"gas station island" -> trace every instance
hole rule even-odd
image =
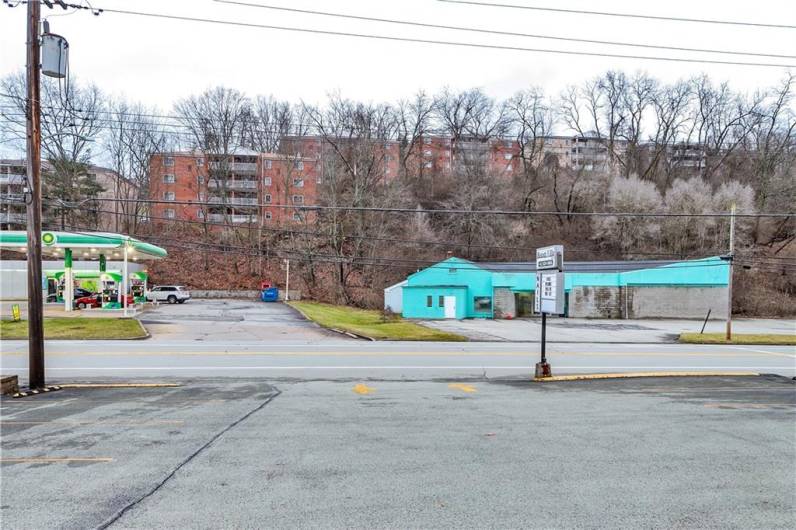
[[[168,257],[167,251],[161,247],[121,234],[101,232],[74,232],[44,231],[41,236],[42,256],[63,260],[64,269],[44,270],[42,281],[44,300],[62,302],[66,311],[73,311],[76,287],[96,294],[91,299],[79,303],[79,307],[100,307],[104,309],[126,309],[134,304],[145,302],[148,274],[144,271],[129,271],[129,264]],[[27,249],[27,233],[23,231],[0,231],[0,248],[25,253]],[[97,270],[73,270],[74,261],[98,261]],[[121,270],[107,270],[106,265],[109,259],[122,262]]]

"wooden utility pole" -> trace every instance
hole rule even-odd
[[[289,285],[290,277],[290,259],[286,259],[286,283],[284,300],[289,301],[289,289],[290,283]]]
[[[29,387],[33,389],[45,387],[44,360],[41,231],[42,224],[41,195],[41,140],[40,117],[40,46],[39,33],[41,4],[37,0],[27,3],[27,62],[26,66],[27,88],[26,117],[27,149],[27,192],[26,196],[27,226],[27,274],[29,346]]]
[[[727,309],[726,332],[726,340],[731,342],[732,336],[732,296],[733,274],[734,248],[734,231],[736,207],[734,202],[731,207],[729,243],[729,268]]]

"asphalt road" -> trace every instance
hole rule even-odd
[[[47,341],[46,366],[50,381],[61,381],[76,377],[206,377],[210,376],[243,377],[254,375],[263,377],[420,379],[438,377],[474,377],[525,376],[533,371],[533,365],[539,360],[539,345],[500,343],[420,343],[335,340],[319,343],[268,343],[261,341],[214,343],[191,341]],[[719,346],[664,344],[553,344],[548,346],[548,359],[555,373],[621,372],[673,370],[678,371],[751,371],[796,377],[796,348],[765,346]],[[2,341],[0,360],[4,372],[17,373],[24,377],[27,367],[27,343],[22,341]]]
[[[795,508],[793,419],[796,408],[796,382],[778,377],[720,377],[541,383],[507,379],[464,381],[387,381],[183,380],[180,388],[70,389],[31,398],[2,401],[1,515],[4,528],[375,528],[792,528]]]

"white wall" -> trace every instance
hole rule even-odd
[[[403,287],[409,282],[405,281],[399,283],[384,289],[384,309],[397,314],[402,314],[402,307]]]

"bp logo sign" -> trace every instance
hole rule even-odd
[[[46,232],[42,234],[42,243],[45,245],[50,246],[56,243],[57,240],[56,235],[50,232]]]

